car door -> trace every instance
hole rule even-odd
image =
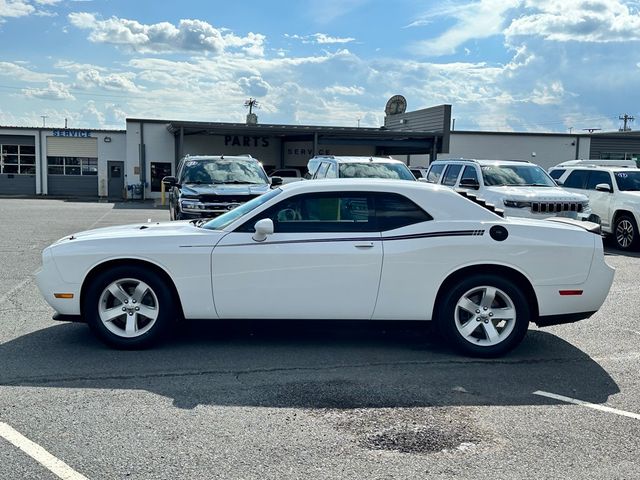
[[[611,227],[610,220],[612,218],[611,205],[613,194],[613,188],[611,176],[608,171],[598,170],[591,170],[586,185],[586,193],[589,198],[592,212],[600,217],[602,226],[605,228]],[[596,190],[596,186],[600,184],[606,184],[610,187],[610,192],[605,192]]]
[[[304,193],[287,198],[249,220],[221,240],[212,253],[212,286],[217,314],[222,318],[287,319],[371,319],[377,297],[382,263],[382,248],[373,210],[371,195],[360,192]],[[274,223],[274,231],[263,243],[253,240],[255,222],[269,217]]]

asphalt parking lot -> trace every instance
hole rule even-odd
[[[232,323],[186,322],[169,343],[148,351],[129,352],[110,350],[95,340],[85,325],[52,322],[52,311],[39,294],[32,275],[39,269],[41,249],[66,234],[90,228],[127,223],[168,220],[168,211],[143,205],[0,198],[0,479],[58,478],[32,455],[38,445],[69,468],[67,478],[138,479],[217,478],[231,479],[342,478],[385,479],[640,478],[640,297],[638,293],[640,257],[608,249],[607,262],[618,269],[612,290],[603,308],[593,318],[574,324],[543,329],[532,327],[522,346],[499,361],[461,358],[437,343],[427,327],[407,324]],[[22,450],[7,440],[7,432],[17,432],[34,443]]]

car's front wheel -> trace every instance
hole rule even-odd
[[[172,291],[162,279],[152,272],[139,266],[118,266],[98,274],[89,287],[83,305],[83,312],[90,327],[101,340],[114,348],[133,349],[147,348],[161,339],[166,333],[176,317],[176,305]]]
[[[636,249],[639,243],[639,238],[638,228],[635,220],[632,216],[625,214],[617,216],[614,227],[614,240],[617,247],[623,250],[629,250]]]
[[[530,308],[526,297],[518,286],[507,279],[494,275],[473,275],[455,284],[442,298],[436,316],[438,330],[453,348],[467,355],[482,357],[494,357],[502,355],[516,347],[522,340],[526,334],[531,317]]]

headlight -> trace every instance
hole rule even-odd
[[[590,204],[587,202],[582,204],[583,206],[582,213],[588,214],[592,213],[592,210]]]
[[[206,206],[198,200],[182,200],[180,203],[182,211],[187,212],[191,211],[194,212],[199,212],[205,210]]]
[[[514,208],[530,208],[531,206],[531,202],[524,201],[508,200],[504,200],[504,205],[505,207]]]

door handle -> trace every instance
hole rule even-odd
[[[374,244],[373,242],[368,242],[364,243],[356,243],[355,246],[357,248],[371,248],[375,245]]]

